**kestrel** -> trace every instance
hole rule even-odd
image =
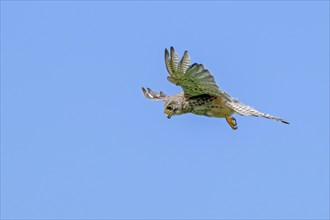
[[[242,103],[237,99],[231,96],[227,93],[223,91],[216,85],[214,77],[210,73],[202,64],[195,63],[190,66],[190,58],[186,50],[180,62],[177,52],[175,52],[173,46],[170,49],[170,55],[167,49],[165,49],[165,60],[166,68],[170,76],[167,77],[168,80],[178,86],[182,87],[183,92],[170,96],[169,96],[162,92],[158,93],[153,91],[149,88],[146,89],[142,87],[143,94],[146,98],[154,100],[160,100],[165,102],[164,107],[164,113],[169,118],[174,115],[179,115],[187,113],[192,113],[198,115],[202,115],[210,117],[225,118],[228,124],[235,130],[237,129],[236,119],[230,116],[235,113],[245,116],[259,116],[280,121],[287,124],[290,124],[283,119],[264,113],[260,112],[253,108]]]

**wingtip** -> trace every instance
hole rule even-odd
[[[175,52],[173,45],[172,47],[171,45],[170,50],[171,54],[174,54]]]
[[[190,58],[188,52],[188,50],[185,50],[183,55],[182,59],[188,60],[190,64]]]
[[[149,93],[148,92],[146,88],[142,87],[142,91],[145,96]]]
[[[165,54],[164,52],[165,57],[165,61],[167,61],[169,58],[169,52],[167,48],[165,48]]]
[[[150,99],[150,96],[147,91],[143,86],[142,88],[142,92],[145,97],[149,99]]]

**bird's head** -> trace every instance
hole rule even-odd
[[[178,115],[186,113],[186,112],[183,107],[183,104],[181,100],[174,96],[175,97],[170,96],[168,100],[165,101],[164,108],[164,113],[166,116],[166,117],[170,119],[172,115]]]

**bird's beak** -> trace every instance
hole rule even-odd
[[[169,119],[171,118],[172,114],[169,112],[165,112],[166,117]]]

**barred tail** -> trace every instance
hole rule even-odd
[[[285,120],[268,114],[260,112],[253,108],[242,103],[237,100],[234,100],[229,102],[226,104],[230,107],[237,113],[244,116],[249,116],[264,117],[270,119],[276,120],[286,124],[289,124],[289,122],[285,121]]]
[[[285,120],[271,115],[264,113],[259,112],[259,114],[255,116],[259,116],[264,117],[270,119],[276,120],[286,124],[289,124],[289,122],[285,121]]]

